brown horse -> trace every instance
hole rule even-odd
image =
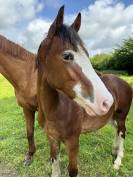
[[[39,121],[42,126],[45,126],[45,130],[47,134],[50,145],[52,164],[52,177],[58,177],[60,174],[59,161],[58,157],[61,141],[66,145],[68,151],[69,161],[68,169],[70,177],[76,177],[78,173],[77,164],[77,157],[79,146],[79,137],[81,133],[97,130],[107,124],[111,120],[117,129],[117,135],[113,150],[113,154],[117,156],[114,162],[114,168],[118,169],[121,164],[121,160],[123,156],[123,143],[125,136],[125,120],[131,104],[132,98],[132,89],[126,82],[112,75],[106,75],[96,74],[96,73],[88,60],[88,54],[80,38],[77,33],[80,27],[81,19],[81,15],[80,12],[73,24],[69,27],[63,24],[64,10],[64,6],[61,7],[55,20],[49,29],[47,37],[43,40],[38,50],[37,59],[38,75],[37,92],[39,116]]]
[[[26,121],[27,136],[28,140],[29,148],[28,152],[26,156],[25,163],[28,164],[32,161],[32,157],[35,151],[34,136],[34,124],[35,112],[37,109],[37,101],[36,96],[37,88],[36,84],[37,76],[37,71],[35,68],[35,55],[29,52],[23,48],[16,44],[8,40],[4,37],[0,35],[0,73],[13,85],[18,103],[23,109]]]

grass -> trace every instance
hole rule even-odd
[[[49,160],[49,149],[47,140],[46,136],[43,132],[39,127],[36,120],[35,133],[35,138],[37,149],[34,159],[33,163],[29,167],[25,167],[23,164],[24,157],[27,149],[27,144],[24,117],[21,108],[17,105],[12,86],[0,75],[0,177],[48,177],[51,170]],[[133,177],[133,103],[130,112],[128,115],[127,128],[127,134],[125,142],[125,155],[123,160],[123,164],[118,172],[114,171],[112,167],[112,161],[111,150],[112,144],[114,137],[114,131],[110,124],[96,132],[84,135],[81,135],[80,142],[79,165],[79,177]],[[61,150],[61,165],[62,177],[67,176],[67,156],[66,151],[64,145],[62,145]],[[133,86],[133,76],[121,76],[126,80]]]

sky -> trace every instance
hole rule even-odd
[[[133,4],[131,0],[95,0],[97,1],[91,0],[4,0],[0,0],[0,34],[17,43],[21,45],[32,52],[36,53],[39,45],[46,35],[50,25],[53,21],[56,16],[59,9],[62,5],[65,5],[65,16],[64,23],[70,25],[74,20],[80,11],[82,16],[81,26],[79,34],[85,45],[88,51],[91,56],[99,53],[112,52],[112,50],[122,43],[123,40],[129,37],[133,37]]]

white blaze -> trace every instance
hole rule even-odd
[[[74,62],[80,66],[84,75],[85,75],[88,80],[92,83],[94,91],[94,103],[91,102],[90,97],[86,98],[83,97],[82,92],[81,84],[79,82],[73,89],[76,93],[77,99],[76,97],[75,100],[76,102],[78,97],[79,100],[79,98],[81,99],[82,97],[82,102],[84,99],[85,104],[88,104],[97,114],[101,114],[100,110],[98,110],[99,108],[98,109],[101,99],[104,99],[109,101],[110,107],[112,106],[113,102],[113,98],[109,91],[107,89],[102,81],[98,76],[93,68],[91,63],[87,55],[84,50],[80,47],[79,48],[78,52],[72,51],[74,50],[68,50],[64,52],[69,52],[73,53],[74,57]]]

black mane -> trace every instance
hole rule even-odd
[[[78,51],[78,46],[81,46],[84,51],[89,58],[89,55],[87,51],[84,46],[84,44],[76,31],[72,28],[68,26],[63,24],[55,34],[55,36],[57,36],[63,41],[61,42],[66,42],[70,43],[73,47],[75,51]],[[38,54],[42,46],[44,47],[44,57],[46,57],[48,55],[50,47],[51,47],[53,41],[52,38],[49,42],[48,38],[49,40],[48,35],[41,43],[39,47],[38,52]],[[38,68],[40,61],[39,63],[40,58],[39,60],[39,56],[37,53],[36,61],[36,65]]]
[[[63,40],[61,41],[66,41],[71,44],[76,51],[78,50],[78,45],[81,46],[87,55],[88,57],[89,55],[87,51],[84,46],[84,44],[78,34],[73,28],[69,27],[68,26],[63,24],[60,28],[55,35],[56,35],[61,39]]]

